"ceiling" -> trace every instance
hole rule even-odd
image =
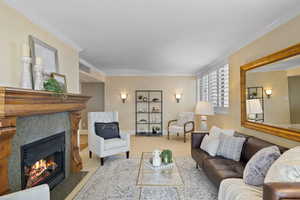
[[[201,68],[219,59],[227,56],[231,53],[260,35],[293,17],[300,12],[300,0],[174,0],[53,0],[49,1],[33,0],[7,0],[8,3],[36,22],[42,24],[50,30],[71,43],[81,48],[80,57],[109,75],[161,75],[165,74],[174,75],[184,75],[193,74]]]

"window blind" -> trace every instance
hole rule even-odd
[[[207,101],[211,102],[214,106],[216,108],[228,108],[229,106],[229,65],[227,64],[222,66],[221,66],[214,69],[206,73],[202,73],[198,78],[198,99],[201,101]]]

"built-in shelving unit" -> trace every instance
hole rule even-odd
[[[143,136],[162,136],[163,124],[163,92],[160,90],[136,90],[136,96],[135,94],[136,102],[136,135]]]

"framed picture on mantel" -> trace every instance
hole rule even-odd
[[[66,76],[62,74],[55,73],[51,73],[51,77],[55,79],[56,81],[57,79],[57,81],[63,89],[65,93],[66,91],[67,93],[67,87]]]
[[[29,37],[30,48],[31,50],[32,61],[33,67],[36,63],[35,64],[37,56],[38,57],[42,59],[42,64],[45,77],[46,76],[50,77],[51,73],[59,73],[58,52],[55,48],[42,41],[35,37],[31,35]]]

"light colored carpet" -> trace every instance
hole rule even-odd
[[[217,200],[217,190],[207,178],[201,169],[195,169],[195,162],[190,158],[182,157],[176,158],[177,165],[183,179],[184,186],[180,188],[170,187],[143,187],[141,188],[136,186],[140,160],[139,158],[133,159],[124,159],[124,157],[115,156],[105,160],[105,163],[103,167],[99,167],[95,173],[75,198],[75,200],[139,200],[137,199],[146,200]]]

